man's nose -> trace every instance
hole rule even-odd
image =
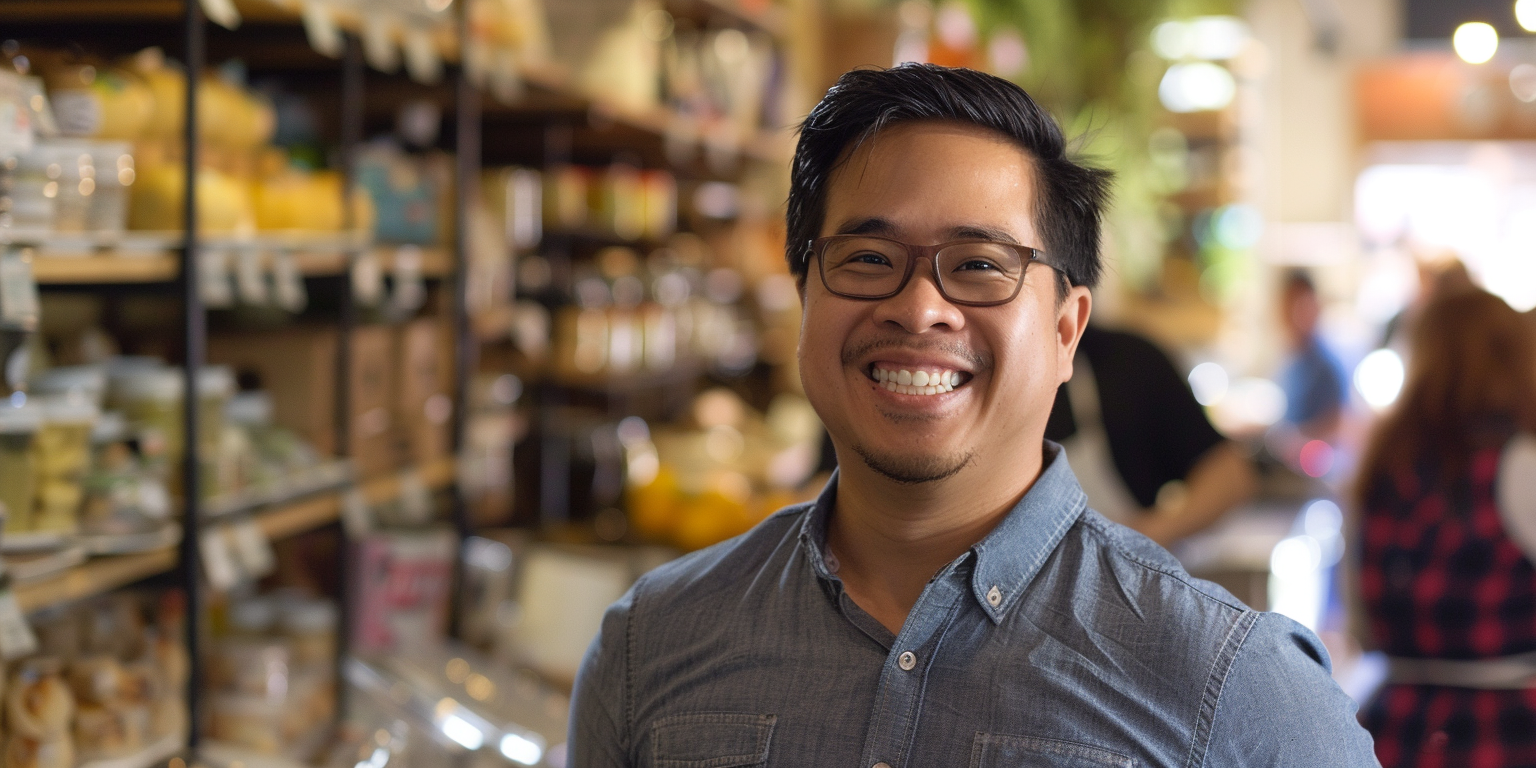
[[[931,257],[922,257],[914,267],[914,272],[906,285],[895,295],[879,301],[874,316],[876,322],[893,322],[912,333],[920,333],[940,325],[955,331],[964,325],[964,316],[959,307],[945,298],[936,281]]]

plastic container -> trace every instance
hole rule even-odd
[[[30,526],[32,531],[73,533],[77,530],[84,493],[82,483],[91,458],[91,432],[99,413],[95,405],[79,397],[66,395],[39,398],[42,415],[41,426],[36,435],[33,448],[36,479],[36,501]]]
[[[179,460],[183,452],[182,400],[184,391],[184,382],[180,371],[143,358],[120,358],[109,364],[107,402],[109,407],[124,414],[130,428],[139,438],[143,455],[149,467],[164,473]]]
[[[335,661],[337,649],[337,635],[338,613],[336,608],[330,601],[301,599],[292,601],[283,606],[279,622],[282,633],[288,639],[294,662],[298,664],[328,666]]]
[[[0,502],[5,508],[4,530],[8,532],[19,532],[31,530],[33,501],[36,483],[36,460],[33,447],[37,433],[42,425],[42,409],[29,403],[15,405],[9,400],[0,401]]]
[[[107,386],[107,372],[105,367],[100,365],[81,365],[50,368],[35,376],[30,385],[30,392],[39,396],[73,396],[82,398],[99,408],[104,405]]]

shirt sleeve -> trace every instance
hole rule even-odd
[[[567,768],[618,768],[629,766],[628,743],[627,639],[634,594],[632,590],[606,611],[599,634],[589,647],[577,675],[572,698],[568,742]]]
[[[1259,767],[1362,768],[1379,766],[1373,752],[1372,738],[1356,721],[1356,705],[1331,678],[1329,657],[1318,638],[1303,626],[1279,614],[1262,613],[1243,642],[1220,691],[1209,746],[1202,765],[1211,768],[1232,766]]]
[[[1530,561],[1536,561],[1536,436],[1523,433],[1514,438],[1506,447],[1502,455],[1497,480],[1497,500],[1502,521],[1510,537]]]

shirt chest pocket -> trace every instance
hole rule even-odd
[[[1133,758],[1097,747],[1078,743],[1044,738],[1000,735],[977,733],[973,743],[971,768],[1135,768],[1136,762]]]
[[[732,713],[689,713],[669,716],[656,721],[652,729],[652,765],[656,768],[747,768],[766,765],[776,716]]]

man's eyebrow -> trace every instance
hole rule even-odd
[[[844,223],[836,230],[836,234],[845,235],[877,235],[890,236],[895,234],[897,228],[890,221],[879,217],[870,217],[859,219],[855,219]]]
[[[976,225],[961,225],[950,228],[947,232],[947,237],[954,239],[981,239],[1014,244],[1018,244],[1017,240],[1007,231],[1000,229]]]

